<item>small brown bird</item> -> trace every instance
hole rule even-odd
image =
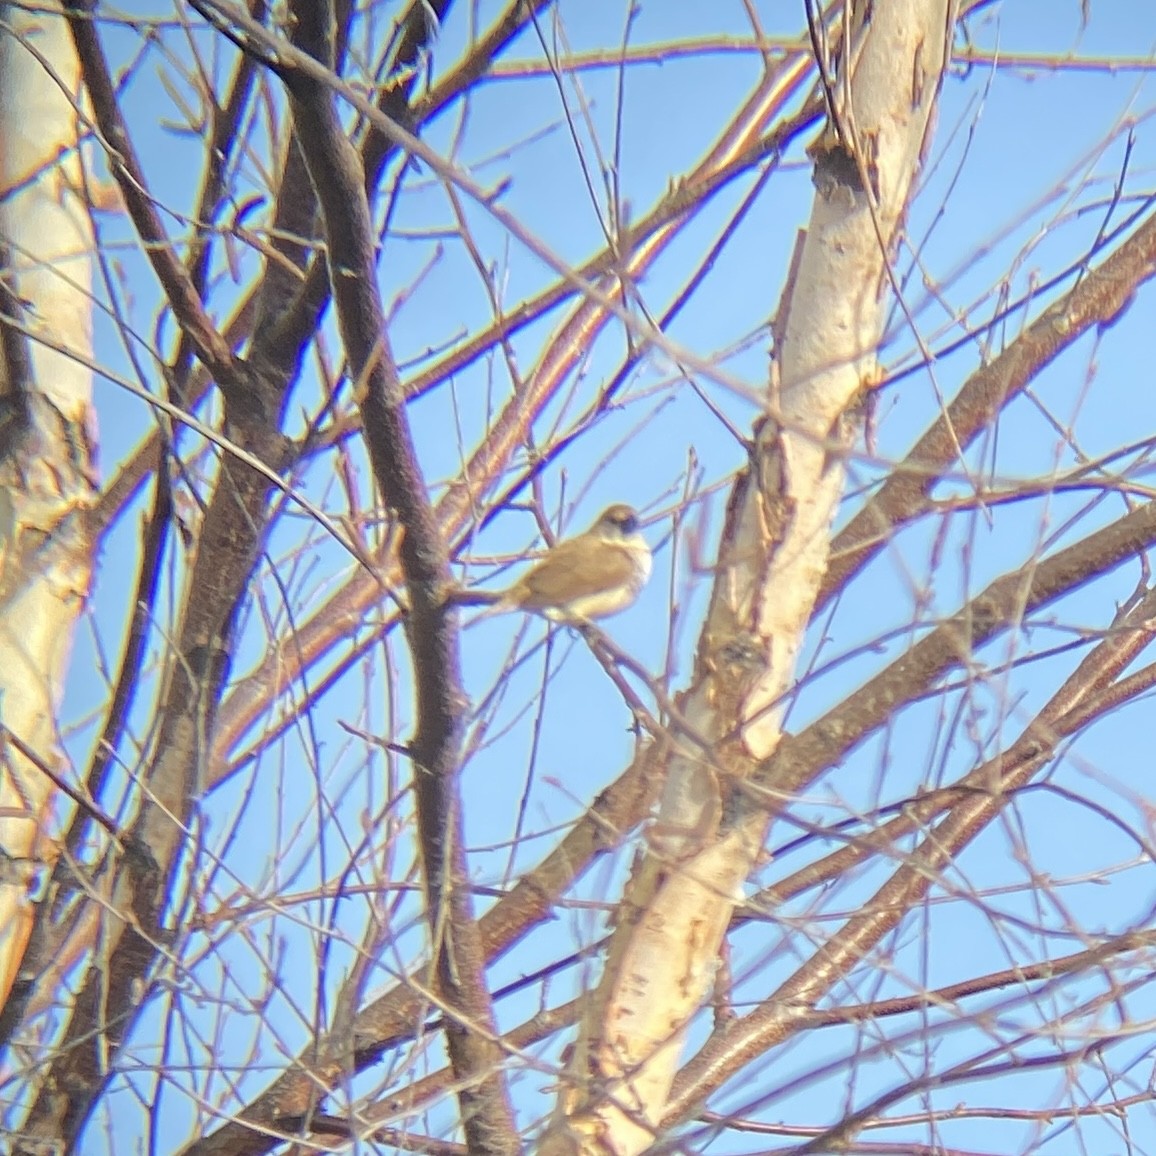
[[[650,576],[653,561],[650,548],[639,531],[639,517],[629,505],[615,504],[606,509],[587,531],[557,544],[529,571],[504,591],[493,593],[471,592],[467,600],[491,603],[487,615],[516,610],[532,611],[558,623],[579,624],[615,614],[633,603]]]

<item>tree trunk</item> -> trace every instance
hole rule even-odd
[[[55,860],[52,830],[53,777],[68,774],[58,737],[57,720],[75,625],[89,588],[92,554],[85,514],[94,496],[90,263],[93,240],[79,146],[78,65],[63,18],[6,5],[0,15],[0,219],[0,326],[3,362],[0,401],[0,716],[3,756],[0,765],[0,843],[6,868],[0,876],[0,1006],[6,1001],[16,979],[32,922],[33,905],[41,896]]]

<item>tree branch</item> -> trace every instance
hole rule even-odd
[[[452,584],[448,555],[416,455],[405,411],[405,397],[390,350],[376,276],[375,247],[364,177],[356,152],[345,136],[329,86],[294,71],[282,74],[290,95],[296,133],[321,209],[337,318],[360,405],[364,435],[380,497],[397,518],[401,533],[399,558],[409,600],[405,626],[416,684],[417,720],[412,746],[414,785],[438,990],[448,1004],[446,1038],[458,1085],[463,1123],[472,1153],[512,1154],[519,1150],[517,1128],[501,1069],[503,1055],[485,977],[485,954],[473,912],[458,780],[466,698],[461,687],[456,615],[444,597]],[[295,0],[293,42],[321,63],[332,65],[331,5],[324,2]]]

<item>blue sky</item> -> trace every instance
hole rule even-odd
[[[880,393],[869,451],[852,465],[849,489],[869,484],[902,455],[987,352],[997,352],[1057,291],[989,327],[1003,286],[1014,299],[1079,262],[1101,229],[1116,226],[1153,187],[1152,71],[995,66],[992,53],[1153,58],[1156,8],[1118,1],[1092,4],[1086,28],[1079,4],[1005,0],[969,25],[981,61],[957,65],[946,82],[931,157],[908,226],[920,246],[907,300],[923,337],[937,350],[972,330],[975,340]],[[636,221],[703,152],[761,75],[757,54],[728,51],[631,67],[623,82],[614,68],[582,72],[583,114],[571,83],[563,85],[577,146],[552,77],[491,79],[422,135],[502,193],[501,204],[561,257],[579,264],[602,247],[608,202],[597,156],[611,157],[620,121],[620,192]],[[894,994],[1077,949],[1081,938],[1143,923],[1156,877],[1111,823],[1059,795],[1038,789],[965,851],[937,897],[831,999],[839,1003]],[[544,624],[509,617],[465,630],[462,667],[475,705],[504,684],[486,742],[465,768],[462,787],[477,880],[501,884],[515,833],[529,837],[514,862],[528,867],[631,757],[630,712],[588,652],[563,630],[543,649]],[[384,757],[338,724],[404,741],[412,716],[403,651],[397,641],[341,681],[300,728],[205,803],[209,840],[244,884],[269,899],[329,877],[373,815],[376,840],[397,839],[385,873],[403,878],[413,855],[406,828],[388,832]],[[1071,541],[1125,511],[1117,496],[1089,510],[1090,495],[1075,493],[960,515],[903,532],[845,595],[803,658],[854,655],[801,687],[788,720],[792,730],[815,718],[966,597],[1053,541]],[[811,822],[836,822],[960,774],[1010,742],[1075,663],[1067,657],[992,674],[999,662],[1105,627],[1140,575],[1132,563],[984,650],[970,680],[911,709],[808,791],[796,812]],[[626,500],[659,519],[647,530],[655,546],[667,538],[692,457],[697,488],[724,487],[690,508],[710,558],[728,483],[746,451],[665,356],[652,355],[630,372],[616,408],[587,430],[541,478],[545,512],[566,532],[584,527],[609,501]],[[1150,387],[1152,291],[1144,288],[1113,328],[1077,342],[977,443],[948,492],[965,492],[977,477],[1016,480],[1052,472],[1152,435],[1156,394]],[[813,192],[802,141],[787,156],[668,335],[760,393],[767,379],[768,329]],[[407,377],[491,318],[488,290],[459,234],[453,206],[428,171],[406,179],[379,266],[383,299],[398,306],[389,339]],[[773,1052],[715,1106],[742,1109],[828,1058],[843,1059],[835,1073],[761,1106],[765,1119],[819,1124],[927,1065],[939,1070],[983,1045],[982,1033],[908,1039],[880,1058],[846,1059],[913,1021],[815,1032]],[[606,625],[619,646],[684,688],[710,581],[684,540],[659,550],[654,578],[636,607]],[[1107,717],[1067,751],[1050,772],[1055,781],[1144,827],[1149,825],[1148,706]],[[420,457],[435,496],[454,478],[481,425],[513,390],[502,355],[474,364],[409,409]],[[883,877],[878,872],[805,899],[737,939],[738,1000],[764,999],[831,913],[855,909]],[[262,964],[280,953],[285,991],[264,1025],[234,1014],[226,1034],[279,1036],[292,1051],[309,1029],[291,1010],[291,998],[309,1007],[313,930],[260,920],[225,951],[237,986],[260,988]],[[102,700],[100,649],[115,657],[140,529],[135,511],[105,543],[90,620],[79,637],[65,713],[79,721]],[[180,114],[158,79],[159,55],[130,83],[124,102],[157,200],[180,212],[195,198],[200,142],[160,126]],[[352,569],[347,557],[302,516],[285,517],[268,546],[299,622],[323,605]],[[543,927],[492,972],[498,985],[603,934],[601,902],[618,894],[628,858],[596,866],[575,895],[588,904]],[[753,183],[745,176],[707,205],[637,287],[648,310],[660,315]],[[507,307],[551,284],[555,276],[477,205],[464,204],[464,218]],[[643,4],[631,29],[631,44],[750,33],[742,2]],[[950,1088],[933,1102],[1082,1103],[1096,1099],[1101,1077],[1086,1069]],[[607,0],[565,0],[540,28],[576,51],[620,45],[625,7]],[[624,358],[622,326],[610,326],[586,352],[567,403],[552,405],[535,431],[541,445],[581,411]],[[107,381],[96,386],[106,477],[150,424],[144,405]],[[126,308],[139,333],[154,334],[159,291],[139,252],[114,246],[128,223],[105,222]],[[241,680],[288,615],[266,563],[233,676]],[[1026,1151],[1036,1137],[1026,1123],[964,1119],[941,1126],[944,1141],[991,1152]],[[1128,1152],[1111,1120],[1055,1121],[1040,1152]],[[510,508],[470,545],[473,556],[487,559],[540,546],[531,514]],[[584,978],[577,967],[499,1007],[503,1027],[568,996]],[[296,484],[334,518],[349,513],[332,455],[313,462]],[[1078,988],[991,1014],[1000,1034],[1062,1014]],[[510,347],[520,373],[530,373],[557,330],[561,309],[517,334]],[[470,8],[457,8],[441,31],[431,67],[438,78],[468,42]],[[756,2],[767,35],[799,35],[802,5]],[[1144,1033],[1110,1053],[1111,1068],[1146,1086]],[[745,434],[758,413],[755,404],[706,383],[711,401]],[[127,1143],[140,1132],[138,1107],[113,1097],[104,1122]],[[98,357],[114,373],[131,374],[111,323],[98,324]],[[543,1108],[533,1090],[551,1079],[529,1071],[513,1087],[528,1124]],[[881,356],[888,367],[906,364],[916,345],[900,319]],[[1156,1148],[1156,1120],[1141,1111],[1131,1116],[1133,1151]],[[708,1151],[763,1151],[780,1141],[728,1134]],[[104,38],[118,64],[141,49],[137,34],[123,29]],[[317,406],[315,366],[306,365],[293,413]],[[223,261],[211,301],[220,315],[237,299]],[[813,844],[765,868],[766,880],[820,853]],[[371,496],[368,470],[355,444],[349,456],[363,503]],[[1156,1010],[1143,989],[1126,1002],[1136,1023]],[[331,993],[353,951],[334,948],[328,980]],[[541,44],[526,34],[509,58],[541,59]],[[421,951],[421,931],[401,934],[403,959]],[[1133,130],[1121,203],[1108,210]],[[366,909],[349,902],[336,917],[355,928]],[[390,984],[391,956],[370,980],[375,991]],[[82,761],[92,730],[80,729],[71,750]],[[501,6],[480,2],[476,21],[485,27]],[[399,924],[417,918],[414,897],[396,911]],[[796,835],[784,823],[771,834],[772,848]],[[340,356],[331,320],[326,327],[330,362]],[[168,6],[139,3],[133,14],[169,13]],[[212,843],[237,818],[239,839]],[[681,613],[671,636],[669,606],[673,590]],[[461,573],[484,582],[491,567],[480,564]],[[959,898],[985,888],[1014,888],[997,896]],[[328,904],[301,908],[323,923]],[[257,260],[237,249],[246,274]]]

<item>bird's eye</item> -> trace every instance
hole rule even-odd
[[[616,520],[623,532],[630,534],[634,532],[638,527],[638,518],[632,514],[624,513],[618,516]]]

